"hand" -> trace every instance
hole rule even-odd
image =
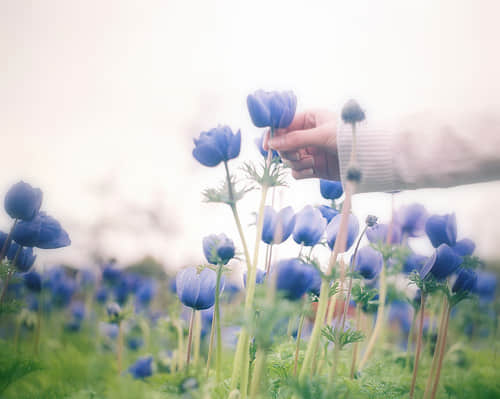
[[[312,177],[334,180],[340,179],[336,134],[336,115],[326,110],[311,110],[296,114],[290,126],[284,129],[277,129],[273,138],[268,140],[269,131],[263,145],[266,150],[270,148],[278,151],[283,160],[292,168],[292,174],[295,179],[314,178]]]

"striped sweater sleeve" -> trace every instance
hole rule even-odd
[[[362,179],[355,192],[378,192],[451,186],[496,180],[500,179],[500,110],[467,115],[439,117],[428,112],[404,118],[390,127],[372,127],[368,121],[357,125],[357,140],[356,159],[362,173]],[[341,178],[344,182],[350,158],[352,143],[352,127],[341,122],[337,134],[337,140]]]

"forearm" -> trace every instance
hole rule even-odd
[[[428,113],[412,116],[390,126],[375,128],[365,123],[358,126],[357,133],[357,159],[363,175],[357,192],[389,191],[411,189],[454,186],[500,179],[500,114],[492,112],[485,112],[478,114],[452,118],[438,118]],[[337,134],[340,169],[342,180],[344,180],[351,149],[352,135],[350,125],[341,124]]]

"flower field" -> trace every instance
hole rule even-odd
[[[44,266],[37,262],[37,252],[67,247],[72,241],[61,222],[44,211],[43,191],[21,181],[5,192],[4,207],[13,222],[0,233],[0,341],[0,398],[65,398],[69,399],[140,398],[490,398],[500,398],[500,347],[498,327],[499,302],[497,288],[499,264],[485,262],[475,255],[475,241],[461,235],[452,207],[448,214],[432,214],[418,202],[392,208],[392,216],[386,221],[372,215],[361,221],[351,200],[364,176],[356,160],[356,127],[365,120],[365,112],[357,102],[349,101],[343,108],[340,122],[352,128],[353,141],[350,163],[341,181],[320,180],[315,202],[298,209],[276,206],[275,192],[293,184],[287,163],[266,143],[293,122],[298,100],[293,92],[268,92],[259,90],[246,97],[249,116],[256,128],[265,128],[254,149],[262,155],[259,163],[245,162],[242,168],[233,168],[233,160],[240,157],[242,132],[223,125],[201,132],[188,156],[220,176],[221,184],[203,191],[203,201],[225,208],[239,235],[232,237],[220,231],[199,239],[206,262],[180,269],[172,276],[151,259],[126,267],[111,259],[90,268],[79,265]],[[243,225],[238,203],[251,191],[259,192],[260,200],[255,206],[255,225]],[[426,241],[433,247],[432,253],[424,255],[413,250],[416,241]],[[235,276],[234,266],[240,262],[243,274]],[[292,250],[277,251],[285,241]]]

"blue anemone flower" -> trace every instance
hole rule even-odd
[[[217,235],[212,234],[208,236],[203,239],[203,248],[204,254],[208,262],[215,265],[222,263],[222,264],[226,264],[234,257],[235,253],[235,249],[234,242],[223,233]]]
[[[4,208],[11,218],[27,221],[31,221],[38,213],[42,202],[43,193],[39,188],[34,188],[27,183],[20,181],[12,186],[7,193],[4,200]]]
[[[277,212],[271,206],[266,206],[264,210],[264,217],[262,235],[262,241],[268,244],[279,244],[286,241],[291,234],[295,226],[295,215],[292,207],[286,207]]]
[[[475,249],[475,244],[471,239],[465,238],[464,239],[457,241],[454,247],[453,248],[455,252],[456,253],[460,256],[468,256],[472,255]]]
[[[383,261],[383,257],[381,253],[369,246],[365,246],[358,251],[355,259],[351,259],[351,262],[355,265],[354,270],[362,275],[366,280],[371,280],[378,276],[378,275],[382,269]]]
[[[179,271],[176,277],[176,282],[177,294],[182,303],[186,306],[197,310],[201,310],[209,308],[214,305],[215,299],[216,274],[213,270],[206,268],[199,273],[195,267],[191,267]],[[223,284],[221,284],[221,293],[223,289]]]
[[[315,269],[310,265],[306,264],[299,259],[295,258],[279,261],[273,271],[277,273],[276,280],[276,286],[277,290],[282,291],[287,299],[292,300],[300,299],[307,291],[311,287],[311,283],[313,279],[313,273],[311,269]]]
[[[33,254],[33,249],[30,247],[26,248],[22,248],[19,253],[16,260],[15,265],[16,269],[21,272],[27,272],[31,268],[34,263],[36,259],[36,255]],[[19,245],[14,242],[12,242],[7,253],[7,258],[12,261],[15,259],[15,255],[20,247]]]
[[[320,205],[316,208],[321,212],[322,215],[326,220],[328,224],[333,218],[339,214],[339,212],[335,209],[329,206],[325,205]]]
[[[474,270],[467,268],[460,268],[458,274],[457,272],[457,277],[452,287],[452,292],[460,292],[460,293],[472,291],[476,285],[477,275]]]
[[[342,215],[338,213],[328,224],[326,228],[326,232],[327,240],[329,246],[332,251],[336,241],[340,226]],[[345,251],[348,251],[353,244],[359,232],[359,224],[358,220],[355,215],[349,213],[348,222],[348,228],[346,246]]]
[[[427,259],[427,257],[413,253],[411,253],[405,260],[403,264],[403,269],[402,271],[407,274],[409,274],[413,272],[414,271],[420,272],[421,269],[425,263]]]
[[[194,140],[195,147],[192,152],[195,159],[205,166],[214,167],[223,161],[228,161],[237,157],[240,153],[241,141],[241,133],[239,129],[235,135],[229,126],[219,126],[217,127],[205,132],[201,132],[199,138]]]
[[[307,204],[300,212],[296,214],[293,235],[294,241],[305,246],[314,246],[319,242],[324,232],[326,225],[326,221],[319,210]]]
[[[84,303],[81,301],[75,301],[71,306],[70,311],[72,316],[74,320],[81,322],[84,318],[86,312]]]
[[[21,221],[17,223],[13,230],[12,235],[13,240],[20,245],[27,247],[36,247],[44,249],[52,249],[64,247],[72,244],[67,233],[61,226],[59,222],[44,212],[40,212],[30,221]]]
[[[319,270],[312,266],[310,266],[311,268],[311,280],[310,285],[308,289],[308,292],[310,292],[317,296],[319,296],[322,282],[322,279],[321,274]]]
[[[145,356],[147,357],[142,357],[137,360],[132,366],[130,366],[128,370],[132,375],[136,379],[143,379],[149,377],[153,375],[153,356]]]
[[[436,248],[442,244],[446,244],[451,247],[455,246],[457,233],[456,218],[455,214],[437,215],[433,215],[429,217],[427,221],[425,226],[425,230],[430,240],[432,245]]]
[[[136,298],[138,302],[141,306],[148,306],[153,299],[156,293],[156,286],[153,280],[146,280],[141,283],[136,292]]]
[[[287,91],[281,92],[275,91],[267,92],[262,90],[258,90],[247,97],[247,105],[253,124],[258,127],[285,128],[289,126],[293,120],[295,114],[297,103],[297,99],[295,95],[292,91]]]
[[[266,134],[265,130],[261,136],[257,137],[254,141],[259,151],[264,158],[267,159],[268,155],[268,151],[266,151],[263,147],[264,139]],[[278,160],[281,164],[282,160],[277,150],[272,150],[272,156],[273,160]]]
[[[115,262],[113,261],[105,265],[103,269],[102,270],[102,277],[103,281],[112,286],[116,284],[121,280],[122,272],[121,270],[115,267]]]
[[[41,291],[42,287],[42,281],[41,277],[39,273],[33,270],[33,271],[24,274],[24,277],[23,275],[25,286],[31,291],[37,293]]]
[[[383,244],[387,243],[387,237],[389,230],[389,224],[375,224],[374,226],[368,227],[366,231],[366,235],[368,239],[371,243],[377,244],[381,243]],[[401,244],[402,239],[402,235],[401,228],[398,223],[393,223],[392,226],[391,239],[391,243],[396,245]]]
[[[411,237],[416,237],[420,236],[424,234],[425,226],[428,216],[428,214],[424,206],[418,203],[415,203],[402,207],[397,214],[397,218],[400,226],[402,234],[406,234],[406,236]]]
[[[473,291],[478,294],[479,298],[482,303],[489,303],[494,301],[497,284],[497,279],[496,275],[490,272],[482,271],[477,271],[477,280]]]
[[[62,278],[49,282],[49,287],[52,294],[52,300],[54,304],[60,307],[65,307],[70,303],[74,293],[75,293],[77,286],[75,281],[71,278],[63,274]]]
[[[128,348],[134,351],[136,351],[141,347],[143,346],[144,342],[142,338],[141,337],[133,336],[132,336],[127,338],[127,344]]]
[[[441,281],[456,271],[462,262],[462,258],[455,253],[451,247],[446,244],[441,244],[436,250],[433,255],[429,258],[420,271],[421,278],[425,278],[430,273],[437,279]]]
[[[343,189],[342,184],[340,181],[329,181],[331,180],[320,179],[320,191],[323,198],[332,200],[337,199],[341,197],[343,193]]]

